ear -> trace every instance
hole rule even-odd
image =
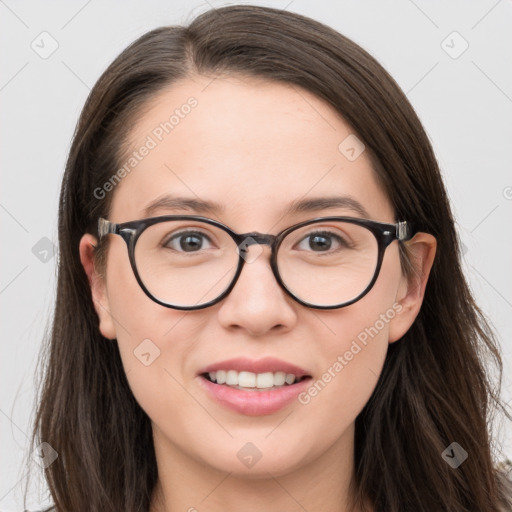
[[[79,246],[80,260],[88,277],[93,303],[97,314],[99,318],[99,328],[102,335],[108,339],[116,339],[116,334],[113,319],[110,313],[110,308],[105,280],[97,271],[95,267],[95,248],[97,245],[97,239],[91,234],[84,234],[81,239]]]
[[[389,343],[399,340],[409,329],[418,315],[421,307],[428,278],[433,264],[437,246],[437,241],[433,235],[425,233],[417,233],[413,238],[405,243],[407,253],[410,255],[411,263],[414,269],[413,275],[408,278],[403,274],[397,293],[396,301],[401,307],[397,314],[389,323]]]

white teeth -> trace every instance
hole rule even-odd
[[[228,370],[226,374],[226,384],[235,386],[238,385],[238,372],[233,370]]]
[[[268,373],[264,373],[255,375],[255,386],[260,389],[269,388],[273,387],[275,383],[274,374],[271,372],[266,372]]]
[[[286,378],[286,374],[283,372],[277,372],[275,373],[274,374],[274,385],[276,386],[280,386],[284,385]]]
[[[235,385],[238,385],[242,387],[248,387],[252,388],[256,387],[256,382],[257,378],[256,374],[255,374],[251,372],[243,371],[238,373],[238,380]],[[238,372],[232,371],[236,374]]]
[[[295,380],[295,376],[292,374],[287,374],[285,378],[285,382],[290,385],[291,383],[292,385]]]
[[[211,381],[220,384],[224,384],[235,387],[248,388],[269,389],[273,387],[280,387],[285,384],[292,385],[297,379],[294,374],[287,374],[284,372],[268,372],[256,374],[256,373],[245,371],[238,372],[234,370],[219,370],[208,373],[209,377]]]

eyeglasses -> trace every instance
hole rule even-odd
[[[324,217],[307,220],[287,228],[276,235],[254,232],[239,234],[217,221],[199,216],[168,215],[116,224],[101,217],[98,222],[98,231],[100,240],[108,234],[120,235],[127,244],[130,263],[137,281],[147,296],[160,305],[180,310],[196,310],[214,305],[228,295],[235,285],[245,263],[251,263],[264,250],[260,249],[252,257],[248,249],[251,245],[262,244],[271,246],[270,266],[277,281],[287,294],[304,306],[319,309],[336,309],[353,304],[369,292],[378,277],[385,250],[394,240],[405,241],[413,236],[411,225],[405,221],[392,224],[351,217]]]

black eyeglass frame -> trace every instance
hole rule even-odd
[[[225,225],[215,220],[200,216],[190,215],[166,215],[116,224],[104,218],[98,218],[98,234],[100,240],[108,234],[120,235],[127,244],[129,260],[136,279],[145,294],[153,301],[165,307],[180,310],[197,310],[212,306],[226,297],[234,287],[240,275],[246,261],[242,253],[247,253],[246,249],[240,247],[244,241],[247,246],[255,244],[262,244],[271,246],[271,253],[270,262],[273,273],[278,283],[287,294],[303,306],[321,310],[336,309],[350,305],[358,301],[372,289],[378,277],[381,268],[385,250],[395,239],[400,242],[410,240],[415,234],[410,223],[403,221],[393,224],[360,218],[339,216],[319,217],[295,224],[283,230],[276,235],[253,232],[238,234]],[[203,222],[217,227],[227,232],[237,245],[239,252],[238,266],[231,283],[225,291],[215,299],[198,306],[179,306],[166,303],[152,295],[143,282],[137,270],[135,259],[135,246],[138,239],[145,229],[155,224],[174,220],[189,220]],[[341,304],[330,306],[321,306],[308,303],[293,294],[286,286],[282,280],[277,267],[277,251],[283,240],[289,233],[304,226],[323,221],[342,221],[352,223],[366,228],[374,234],[378,244],[378,254],[377,263],[374,274],[366,288],[356,297]]]

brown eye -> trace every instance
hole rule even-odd
[[[331,248],[338,249],[350,247],[346,240],[335,233],[323,230],[310,233],[305,237],[301,241],[298,245],[301,250],[310,250],[314,252],[328,252]]]
[[[204,234],[198,231],[183,231],[172,236],[173,237],[168,238],[166,242],[162,244],[163,247],[182,252],[197,252],[201,250],[211,248],[202,246],[205,241],[211,242],[210,238]]]

